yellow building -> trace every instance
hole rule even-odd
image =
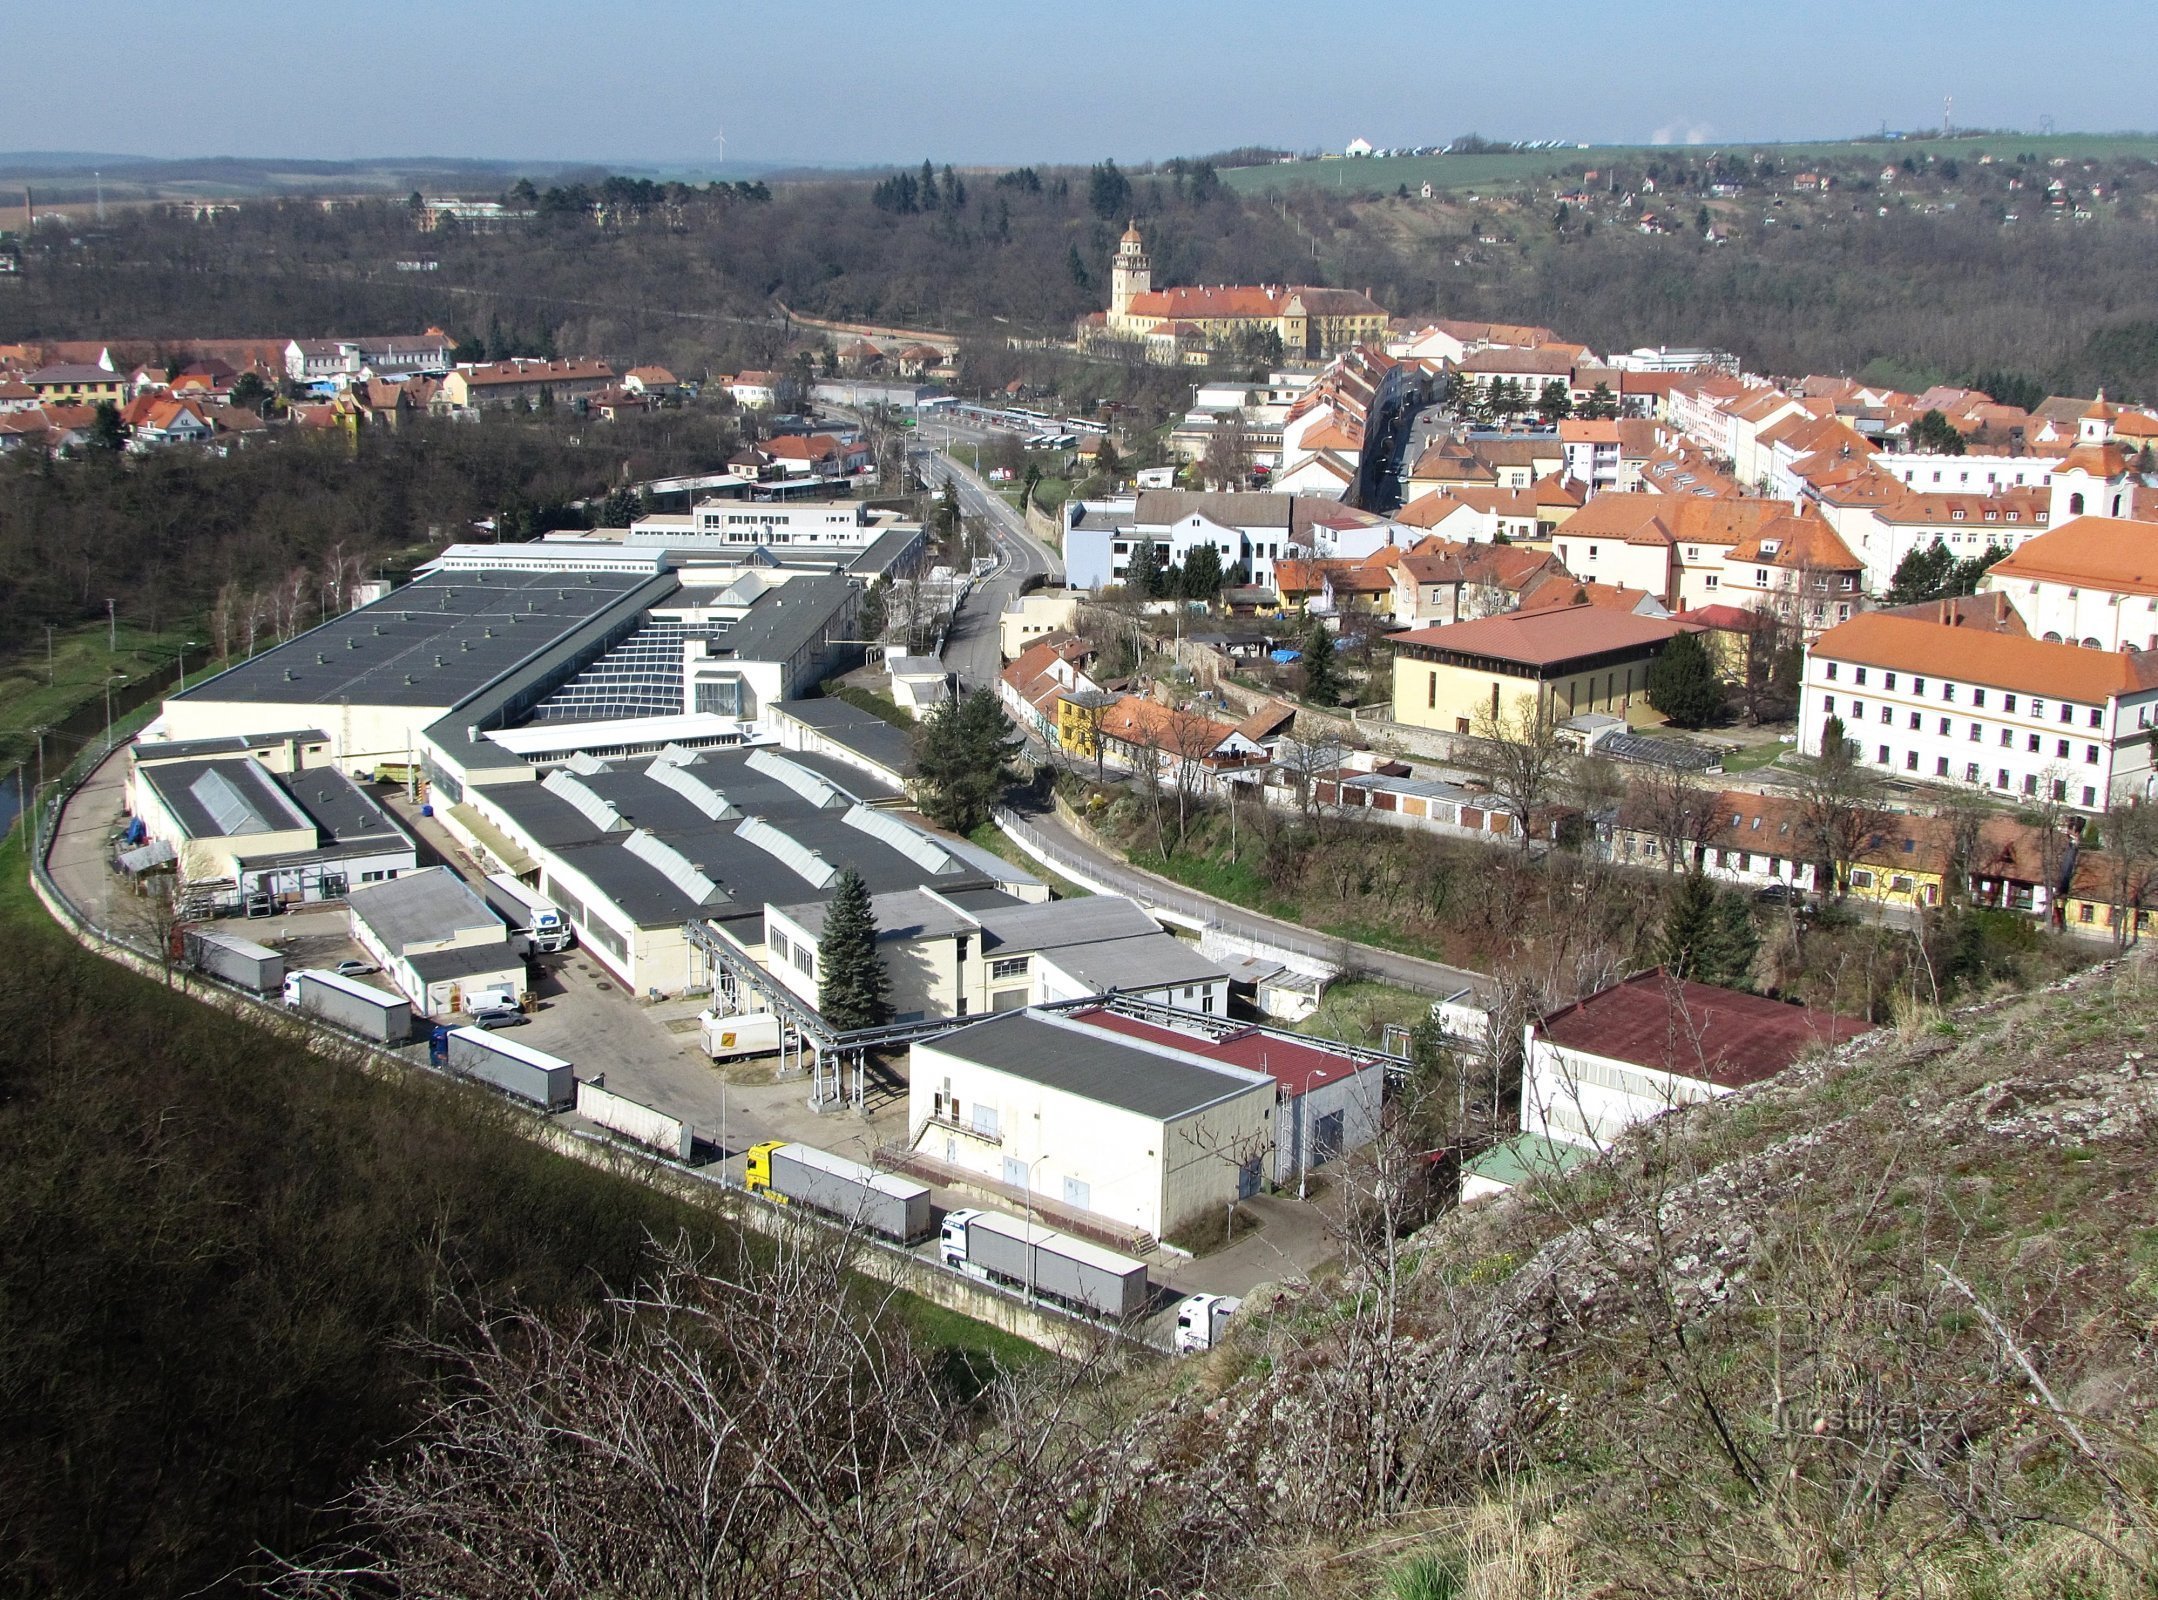
[[[1088,318],[1079,329],[1081,343],[1105,337],[1120,340],[1161,340],[1174,346],[1173,360],[1187,360],[1192,345],[1226,346],[1255,333],[1272,332],[1278,335],[1285,357],[1320,357],[1359,344],[1383,340],[1388,313],[1361,291],[1308,286],[1261,285],[1153,287],[1143,239],[1134,222],[1122,237],[1111,267],[1111,304],[1106,314]]]
[[[1073,756],[1091,759],[1096,756],[1099,732],[1104,714],[1118,697],[1103,690],[1060,690],[1056,702],[1056,736],[1058,744]]]
[[[1405,633],[1395,637],[1393,715],[1398,722],[1460,733],[1474,732],[1479,716],[1510,717],[1540,701],[1554,721],[1593,711],[1622,716],[1635,701],[1645,697],[1649,667],[1675,635],[1696,630],[1687,624],[1596,606],[1571,606],[1530,613],[1512,613]]]

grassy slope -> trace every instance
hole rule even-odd
[[[654,1237],[723,1247],[734,1235],[720,1214],[548,1153],[519,1136],[522,1113],[490,1096],[420,1076],[385,1080],[307,1051],[297,1037],[207,1009],[77,949],[50,923],[28,890],[19,833],[0,852],[0,1190],[10,1241],[0,1260],[0,1495],[0,1587],[47,1594],[181,1594],[212,1582],[264,1545],[294,1551],[331,1526],[312,1509],[335,1501],[365,1462],[400,1434],[418,1369],[400,1336],[447,1315],[438,1297],[448,1287],[570,1313],[633,1281]],[[901,1308],[955,1376],[1032,1352],[966,1320],[910,1300]]]
[[[1571,1181],[1443,1218],[1410,1244],[1390,1409],[1411,1433],[1364,1492],[1360,1532],[1322,1554],[1320,1593],[1370,1594],[1436,1567],[1483,1595],[1820,1594],[2123,1595],[2148,1591],[2085,1527],[2148,1565],[2158,1548],[2158,1434],[2146,1349],[2158,1303],[2158,1231],[2151,1214],[2158,1080],[2144,1070],[2158,1022],[2158,987],[2146,962],[2088,971],[2061,991],[2011,998],[1872,1039],[1739,1101],[1665,1119]],[[1268,1454],[1287,1414],[1328,1394],[1375,1405],[1350,1377],[1352,1308],[1325,1291],[1265,1327],[1267,1358],[1219,1357],[1206,1415],[1251,1430],[1235,1442],[1188,1429],[1179,1448]],[[1368,1442],[1361,1410],[1340,1410],[1331,1446],[1352,1462]],[[1423,1484],[1381,1525],[1370,1513],[1413,1472]],[[2014,1354],[2026,1357],[2060,1407],[2056,1415]]]
[[[110,647],[108,629],[102,622],[55,633],[50,672],[43,633],[26,642],[0,670],[0,760],[12,760],[35,754],[36,742],[32,731],[40,724],[53,724],[101,700],[108,678],[116,667],[123,676],[114,680],[115,688],[153,674],[169,684],[177,683],[179,647],[198,641],[202,634],[181,630],[153,633],[123,624],[117,630],[117,652]],[[191,677],[201,673],[204,652],[199,648],[189,651]]]

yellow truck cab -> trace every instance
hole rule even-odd
[[[776,1204],[789,1204],[787,1196],[772,1187],[771,1157],[774,1151],[782,1147],[783,1141],[771,1141],[752,1146],[745,1154],[745,1186],[750,1193],[762,1195]]]

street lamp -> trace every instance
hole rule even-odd
[[[198,642],[190,640],[183,643],[178,650],[179,675],[178,679],[177,692],[184,692],[186,675],[185,658],[187,651],[198,647]]]

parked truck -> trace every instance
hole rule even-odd
[[[573,941],[573,932],[567,919],[557,906],[510,874],[490,874],[483,880],[482,891],[489,906],[501,915],[514,934],[524,934],[535,952],[552,953],[569,949]]]
[[[708,1010],[699,1015],[701,1044],[714,1061],[773,1053],[780,1049],[781,1020],[777,1014],[766,1012],[723,1014]]]
[[[1203,1293],[1190,1296],[1180,1303],[1175,1323],[1174,1348],[1177,1354],[1195,1353],[1213,1348],[1224,1338],[1231,1319],[1242,1303],[1241,1298],[1218,1294]]]
[[[245,939],[207,929],[192,928],[185,930],[184,949],[187,964],[211,976],[262,993],[281,992],[285,978],[285,961],[280,953]]]
[[[387,992],[333,972],[316,969],[305,969],[285,975],[282,992],[285,1004],[349,1030],[375,1042],[394,1046],[406,1044],[412,1036],[413,1012],[403,996]]]
[[[945,1265],[982,1279],[1048,1299],[1087,1315],[1124,1320],[1143,1312],[1151,1293],[1145,1265],[1101,1247],[996,1213],[967,1209],[947,1213],[941,1230],[940,1255]]]
[[[767,1142],[752,1146],[745,1156],[745,1185],[752,1192],[780,1204],[793,1204],[845,1223],[855,1224],[894,1242],[910,1244],[930,1236],[934,1230],[930,1190],[924,1185],[887,1174],[848,1159],[799,1143]]]
[[[572,1109],[576,1102],[577,1087],[572,1064],[479,1027],[460,1027],[448,1031],[447,1064],[454,1073],[481,1081],[548,1112]]]

